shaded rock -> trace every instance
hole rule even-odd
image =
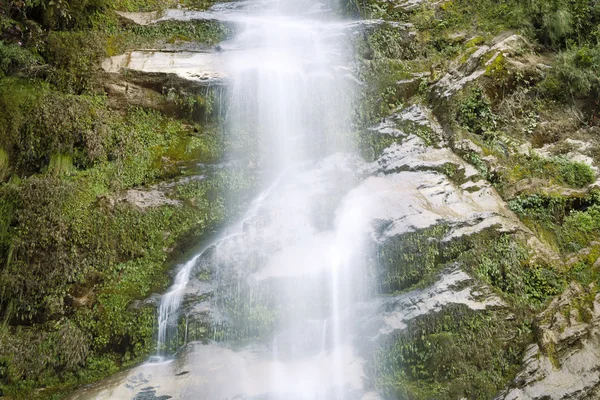
[[[170,107],[170,105],[164,96],[154,90],[142,87],[138,85],[119,80],[106,82],[104,86],[106,92],[108,96],[107,99],[109,107],[116,109],[125,109],[129,105],[164,111]]]
[[[418,92],[422,77],[413,77],[413,78],[401,80],[396,83],[399,97],[406,100],[413,96]]]
[[[365,20],[354,21],[346,24],[346,28],[352,33],[362,33],[369,34],[381,27],[389,27],[393,28],[400,33],[405,44],[411,42],[416,39],[416,31],[414,25],[410,23],[403,23],[395,21],[389,21],[381,19],[367,19]]]
[[[398,8],[408,11],[413,11],[418,9],[426,5],[434,6],[438,6],[448,1],[446,0],[435,1],[425,0],[399,0],[393,7]]]
[[[480,155],[484,154],[483,150],[477,145],[470,140],[468,139],[463,139],[455,143],[454,150],[462,154],[466,154],[473,153]]]

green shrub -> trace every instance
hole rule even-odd
[[[62,374],[77,372],[85,363],[87,357],[90,353],[90,338],[78,327],[70,321],[65,319],[45,326],[37,325],[30,327],[9,328],[5,326],[0,329],[0,360],[4,361],[5,368],[0,368],[0,380],[10,382],[14,384],[21,385],[28,381],[34,384],[40,380],[57,381],[56,373]]]
[[[56,176],[62,175],[66,175],[72,173],[74,169],[72,157],[68,155],[60,154],[54,154],[50,157],[50,161],[48,167],[48,172]]]
[[[600,81],[598,77],[600,73],[600,48],[597,46],[590,47],[586,46],[574,47],[561,53],[554,63],[550,72],[541,84],[542,91],[556,99],[567,102],[577,99],[585,98],[593,96],[597,97]]]
[[[41,61],[40,57],[34,54],[27,49],[18,44],[7,44],[0,40],[0,77],[3,73],[7,75],[12,73],[40,63]]]
[[[7,152],[1,148],[0,149],[0,181],[2,181],[4,175],[7,171],[9,167],[9,160]]]
[[[527,155],[518,155],[512,160],[513,168],[505,173],[505,178],[509,181],[516,181],[535,177],[548,180],[550,184],[558,184],[576,188],[582,188],[594,182],[595,178],[595,173],[588,164],[572,161],[562,156],[546,157],[542,157],[534,153]]]
[[[562,182],[572,187],[581,188],[594,182],[595,180],[595,174],[591,167],[588,164],[579,162],[574,162],[562,157],[557,157],[553,159],[557,165]]]
[[[51,32],[47,39],[47,47],[44,54],[47,61],[57,68],[51,75],[51,80],[63,89],[75,93],[80,93],[91,90],[94,84],[94,79],[100,66],[100,62],[106,55],[106,38],[101,32],[90,32],[84,31],[80,32]]]
[[[97,13],[104,12],[114,7],[114,0],[27,0],[25,1],[7,1],[2,7],[5,13],[13,18],[22,22],[29,20],[35,21],[46,29],[54,30],[81,29],[89,28],[93,16]]]
[[[508,204],[511,210],[518,214],[521,217],[531,217],[543,220],[561,221],[567,210],[570,205],[570,202],[568,198],[560,196],[548,196],[537,194],[535,194],[528,196],[523,195],[509,201]]]
[[[444,256],[442,239],[449,232],[449,226],[442,224],[416,232],[412,232],[388,239],[385,243],[377,245],[374,260],[374,279],[377,285],[378,292],[387,294],[404,291],[434,278],[444,262]]]
[[[564,223],[559,232],[559,239],[563,248],[570,251],[576,251],[586,246],[593,240],[600,237],[600,205],[594,205],[583,211],[574,212],[565,218]]]
[[[52,91],[50,86],[42,84],[29,85],[13,79],[5,79],[0,84],[0,107],[4,107],[5,113],[0,114],[0,140],[0,144],[6,151],[16,171],[22,174],[36,173],[48,165],[53,154],[62,154],[72,158],[77,167],[87,167],[106,157],[106,148],[108,144],[108,134],[102,121],[107,112],[102,98],[93,96],[74,96]]]

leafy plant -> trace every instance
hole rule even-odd
[[[480,88],[475,88],[465,100],[459,104],[457,118],[460,124],[471,133],[482,135],[489,134],[495,130],[496,126],[496,119],[494,114],[491,109],[491,104],[485,96]]]

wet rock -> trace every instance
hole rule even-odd
[[[156,389],[152,387],[148,387],[143,389],[133,397],[133,400],[167,400],[171,398],[172,398],[172,396],[166,395],[157,396],[156,393]]]
[[[372,129],[373,134],[389,135],[399,139],[384,151],[381,157],[369,166],[373,176],[365,181],[358,190],[365,190],[377,199],[378,205],[372,207],[373,219],[387,222],[387,228],[379,232],[378,240],[431,226],[444,221],[454,225],[456,230],[448,237],[454,237],[472,233],[496,225],[507,231],[522,229],[516,218],[490,184],[481,179],[476,169],[446,147],[435,148],[428,146],[422,138],[405,132],[395,121],[410,121],[430,128],[432,132],[441,132],[441,128],[435,120],[430,119],[422,108],[412,107]],[[447,175],[448,171],[452,171],[452,181]]]
[[[528,348],[523,361],[523,368],[509,388],[498,396],[496,400],[537,400],[596,399],[600,394],[600,295],[593,296],[593,291],[573,282],[563,294],[553,300],[547,309],[538,316],[538,341]]]
[[[338,354],[324,354],[318,357],[280,360],[273,360],[269,352],[263,347],[251,347],[235,351],[216,344],[203,345],[199,343],[191,343],[183,350],[177,360],[145,364],[107,379],[99,385],[85,389],[68,398],[72,400],[97,399],[129,399],[152,392],[150,399],[167,398],[158,396],[171,396],[175,398],[188,398],[190,393],[201,393],[208,399],[259,399],[272,398],[283,399],[294,398],[289,393],[295,390],[305,390],[309,393],[317,393],[321,390],[327,390],[336,379],[334,364],[341,358],[346,364],[345,375],[341,377],[345,388],[352,394],[344,397],[350,399],[360,399],[362,393],[363,361],[350,353],[350,349],[344,349]],[[314,382],[314,386],[306,387],[305,382]],[[178,375],[184,371],[190,372],[183,375]],[[322,398],[332,398],[325,394]]]

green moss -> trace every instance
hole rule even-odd
[[[165,21],[156,24],[146,25],[127,24],[123,25],[116,24],[111,27],[98,26],[99,33],[106,35],[106,52],[110,55],[116,55],[135,48],[159,48],[167,43],[171,44],[182,41],[194,42],[206,45],[213,45],[217,44],[233,35],[234,29],[232,25],[215,21]]]
[[[383,24],[370,34],[356,39],[354,44],[359,70],[360,79],[366,83],[365,87],[357,94],[360,100],[354,116],[355,122],[361,129],[367,127],[383,117],[389,116],[390,113],[401,105],[402,100],[397,82],[412,77],[410,59],[414,58],[415,46],[413,38],[409,37],[407,33],[392,25]]]
[[[0,181],[2,181],[9,168],[9,160],[7,152],[1,148],[0,149]]]
[[[54,175],[67,175],[73,172],[74,169],[73,164],[73,160],[71,156],[60,154],[55,154],[50,157],[50,161],[48,167],[48,172]]]
[[[557,195],[547,195],[535,194],[527,196],[519,196],[509,202],[510,208],[517,213],[522,220],[548,244],[554,247],[559,251],[564,254],[580,250],[600,236],[600,230],[595,222],[598,217],[599,202],[597,191],[592,191],[589,195],[568,197]]]
[[[508,319],[503,311],[474,311],[465,306],[449,306],[439,313],[432,313],[410,322],[405,330],[392,334],[381,347],[375,350],[367,368],[369,381],[373,388],[380,390],[388,398],[427,399],[452,399],[461,398],[492,399],[502,387],[508,383],[518,370],[525,345],[531,340],[531,326],[520,316]]]
[[[583,163],[572,161],[562,156],[546,157],[542,157],[534,153],[526,155],[524,154],[512,153],[508,155],[495,152],[497,153],[503,164],[511,167],[498,172],[495,184],[501,193],[506,189],[510,190],[513,185],[522,180],[544,180],[546,188],[556,185],[574,188],[584,188],[595,181],[595,174],[589,165]]]
[[[374,280],[378,287],[378,293],[392,293],[409,289],[419,284],[423,284],[434,279],[441,268],[444,260],[441,240],[449,230],[448,226],[442,224],[413,233],[409,233],[391,238],[382,245],[377,247],[373,261],[374,269]]]
[[[532,262],[530,254],[524,242],[516,236],[505,234],[499,234],[493,230],[489,230],[478,235],[456,242],[446,250],[447,258],[454,259],[475,275],[494,288],[506,298],[510,298],[511,302],[536,309],[543,305],[547,300],[561,291],[565,284],[565,277],[557,267],[552,264],[539,261]]]
[[[41,62],[41,58],[32,51],[17,44],[10,44],[0,41],[0,75],[9,74],[19,71],[25,70]]]

